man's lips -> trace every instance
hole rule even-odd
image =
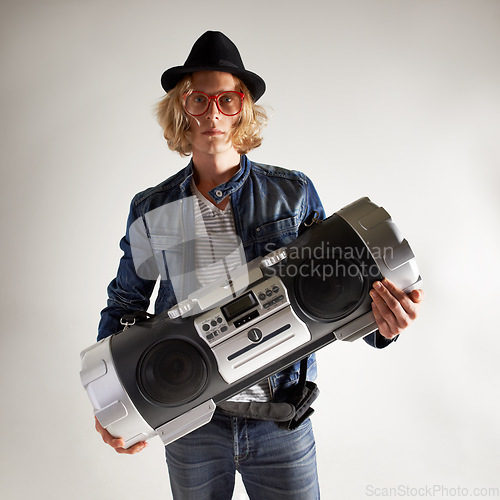
[[[218,129],[210,129],[203,132],[203,135],[213,136],[222,135],[224,134],[224,132]]]

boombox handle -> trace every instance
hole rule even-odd
[[[190,294],[188,298],[172,307],[168,312],[168,316],[172,319],[194,315],[210,309],[236,297],[252,283],[256,282],[264,277],[263,269],[270,267],[285,259],[287,255],[286,248],[281,248],[270,253],[262,258],[258,258],[231,271],[228,271],[225,276],[202,288]]]

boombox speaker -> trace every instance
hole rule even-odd
[[[93,345],[81,353],[82,366],[81,379],[99,421],[112,435],[122,437],[126,448],[157,435],[167,444],[209,422],[218,404],[336,340],[354,341],[377,330],[371,309],[369,291],[374,281],[387,278],[407,292],[420,286],[421,281],[413,252],[386,211],[366,198],[361,198],[322,221],[317,220],[292,244],[253,261],[231,274],[231,279],[222,279],[203,288],[170,310],[134,325]]]

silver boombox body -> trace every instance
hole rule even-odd
[[[81,379],[100,422],[112,435],[122,437],[126,448],[157,435],[167,444],[209,422],[218,404],[336,340],[352,341],[367,336],[377,329],[371,309],[369,291],[374,281],[387,278],[407,292],[422,285],[413,252],[386,211],[366,198],[362,198],[309,228],[292,245],[255,260],[231,273],[230,279],[222,279],[202,288],[169,311],[102,340],[82,352]]]

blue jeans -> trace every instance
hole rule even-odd
[[[166,455],[172,491],[175,500],[231,500],[233,491],[236,470],[240,472],[247,492],[251,500],[316,500],[320,498],[316,464],[316,451],[311,422],[308,418],[300,427],[292,431],[282,430],[273,422],[225,416],[216,410],[211,422],[166,447]]]

